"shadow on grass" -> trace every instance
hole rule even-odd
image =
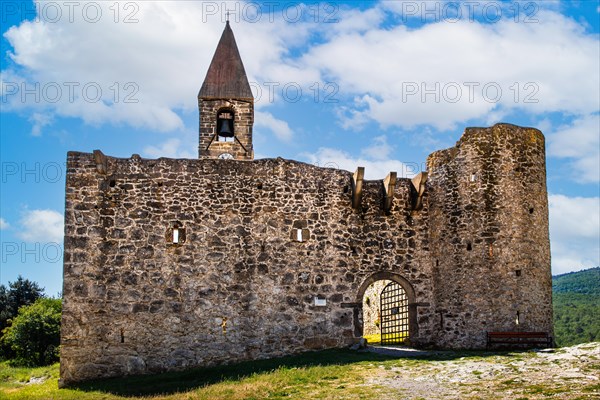
[[[396,356],[363,351],[354,351],[346,349],[334,349],[328,350],[309,352],[298,355],[273,359],[250,361],[229,365],[219,366],[208,368],[195,368],[178,372],[170,372],[152,375],[142,375],[91,381],[72,385],[70,388],[85,391],[98,391],[126,397],[161,395],[166,395],[185,392],[228,380],[233,381],[241,380],[256,374],[272,372],[280,368],[303,368],[317,366],[344,365],[362,362],[379,362],[400,359]],[[499,355],[511,355],[508,351],[489,352],[477,351],[432,351],[409,357],[405,359],[429,361],[451,360],[463,357],[478,356],[483,357]]]

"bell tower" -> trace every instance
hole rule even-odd
[[[199,159],[214,158],[244,160],[252,160],[254,156],[252,140],[252,134],[254,115],[254,99],[229,21],[227,21],[198,96],[200,118]]]

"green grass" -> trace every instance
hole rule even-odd
[[[426,376],[435,377],[440,372],[444,374],[468,363],[476,367],[471,371],[475,380],[456,383],[448,382],[444,384],[465,399],[493,398],[496,393],[511,389],[515,397],[534,399],[565,396],[576,388],[578,393],[584,396],[598,394],[598,384],[594,382],[580,382],[569,379],[532,380],[517,369],[505,368],[508,372],[496,377],[482,372],[486,365],[494,364],[514,367],[513,362],[532,361],[538,357],[536,353],[524,351],[454,351],[432,352],[417,357],[393,358],[371,353],[340,349],[313,352],[277,359],[255,361],[211,368],[201,368],[180,372],[93,381],[77,385],[67,389],[58,389],[59,364],[41,368],[15,368],[4,362],[0,364],[0,399],[24,399],[131,400],[150,399],[154,400],[229,399],[233,400],[250,399],[346,399],[383,400],[404,398],[407,389],[400,386],[389,386],[389,381],[398,375],[411,378]],[[570,395],[565,398],[576,399]],[[424,395],[415,393],[415,397]]]
[[[343,350],[327,350],[278,359],[249,362],[234,365],[200,369],[149,376],[138,376],[89,382],[66,389],[58,389],[59,364],[37,369],[12,368],[5,362],[0,364],[0,398],[15,399],[121,399],[142,398],[165,399],[281,399],[366,399],[377,398],[377,388],[364,385],[363,371],[369,363],[380,363],[390,358],[370,353],[360,353]],[[47,377],[44,382],[30,384],[26,383],[32,378]]]

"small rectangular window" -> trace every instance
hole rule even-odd
[[[327,302],[325,298],[319,298],[317,295],[314,299],[314,305],[320,307],[326,306],[327,304]]]
[[[172,240],[174,244],[180,243],[179,242],[179,229],[175,228],[172,232]]]

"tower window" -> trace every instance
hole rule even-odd
[[[175,222],[171,227],[167,229],[165,235],[166,243],[174,245],[182,245],[186,240],[186,231],[184,227],[179,222]]]
[[[232,109],[220,109],[217,114],[217,125],[216,125],[218,141],[225,142],[234,141],[234,113]]]

